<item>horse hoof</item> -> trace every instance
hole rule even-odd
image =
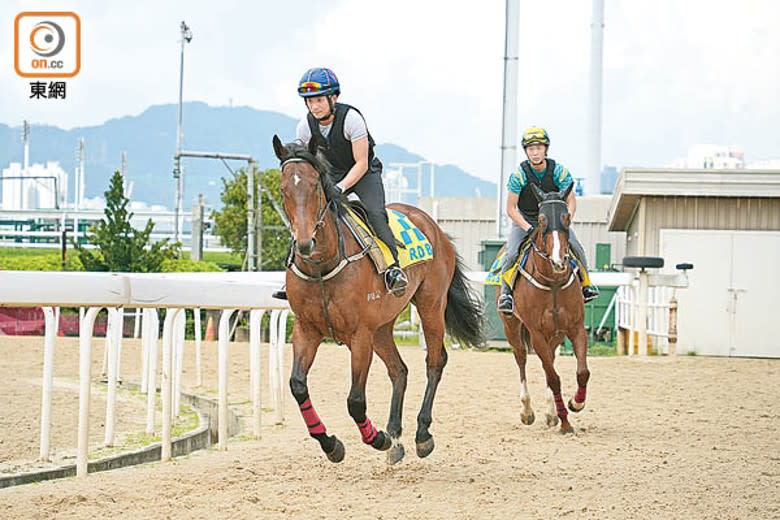
[[[405,455],[405,450],[403,446],[400,442],[396,442],[387,453],[387,465],[393,465],[397,463],[402,460]]]
[[[568,406],[569,410],[575,413],[576,413],[582,410],[585,406],[585,402],[579,403],[578,403],[572,399],[571,398],[568,402]]]
[[[372,447],[380,451],[386,451],[390,448],[392,444],[392,440],[390,436],[384,432],[380,430],[377,435],[374,439],[371,444]]]
[[[554,415],[546,415],[546,423],[548,427],[553,427],[557,425],[559,421],[559,420],[558,416]]]
[[[535,419],[535,415],[532,411],[527,415],[521,415],[521,420],[524,425],[530,425],[534,423]]]
[[[420,442],[416,442],[416,450],[418,457],[423,458],[427,457],[433,451],[434,447],[434,442],[433,437],[429,437],[427,440]]]
[[[570,425],[566,428],[562,427],[559,431],[559,433],[563,435],[573,435],[575,432],[574,428]]]
[[[345,454],[345,448],[342,442],[334,436],[335,444],[331,451],[326,453],[328,460],[334,463],[338,463],[343,461]]]

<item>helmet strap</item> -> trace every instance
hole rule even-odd
[[[329,108],[329,114],[320,118],[319,117],[319,121],[325,121],[335,114],[334,109],[334,105],[332,97],[332,95],[327,95],[326,97],[328,102]]]

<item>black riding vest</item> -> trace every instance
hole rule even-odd
[[[557,191],[554,181],[553,176],[556,164],[554,160],[547,158],[547,166],[541,179],[538,179],[528,160],[522,162],[521,167],[525,174],[528,181],[520,193],[517,206],[520,212],[529,223],[534,224],[538,221],[538,202],[530,186],[532,183],[537,185],[543,192],[547,193]]]
[[[324,137],[320,131],[319,122],[310,112],[307,116],[307,121],[312,137],[318,145],[324,149],[325,155],[332,167],[331,176],[334,182],[338,182],[342,180],[356,162],[352,152],[352,143],[344,138],[344,123],[347,112],[352,109],[362,116],[359,110],[347,104],[335,103],[334,108],[335,118],[332,124],[328,137]],[[369,132],[368,137],[369,152],[368,159],[368,173],[377,173],[381,174],[382,168],[381,162],[374,155],[374,141]]]

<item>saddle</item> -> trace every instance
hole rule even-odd
[[[343,204],[344,211],[340,212],[340,217],[361,247],[368,249],[368,254],[380,274],[384,273],[389,265],[393,264],[393,258],[389,248],[377,235],[368,222],[367,215],[365,208],[359,201],[349,201]],[[388,208],[388,219],[391,230],[395,239],[398,252],[398,259],[401,269],[420,262],[432,260],[434,255],[433,248],[428,239],[408,218],[405,214]]]

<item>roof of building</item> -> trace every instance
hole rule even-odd
[[[621,171],[616,184],[609,211],[609,231],[626,231],[637,209],[642,196],[689,197],[749,197],[780,198],[780,170],[757,170],[669,169],[654,169],[626,168]]]

